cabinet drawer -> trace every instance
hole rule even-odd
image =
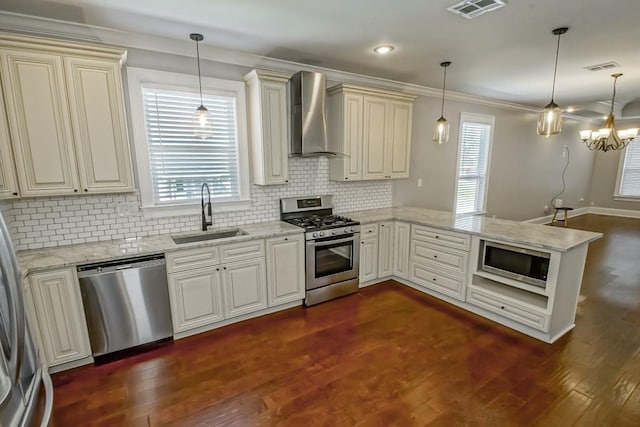
[[[370,224],[362,225],[361,228],[361,239],[372,236],[377,236],[378,232],[378,225],[379,224],[375,223],[374,224]]]
[[[261,257],[265,257],[264,244],[264,240],[255,240],[251,241],[225,245],[220,247],[221,260],[223,263],[242,260],[250,258]]]
[[[461,276],[459,277],[454,274],[448,274],[439,270],[431,264],[422,264],[410,261],[410,276],[409,280],[415,283],[443,294],[462,301],[464,300],[464,278]]]
[[[220,263],[219,251],[217,247],[210,247],[206,248],[202,248],[166,253],[166,267],[168,273],[194,269],[204,267],[208,267]]]
[[[411,238],[434,244],[450,247],[455,249],[459,249],[464,251],[468,251],[470,247],[470,236],[465,234],[435,229],[428,227],[413,225]]]
[[[528,326],[547,332],[549,329],[549,315],[534,308],[526,306],[485,291],[474,286],[469,288],[467,302]]]
[[[412,240],[411,245],[411,258],[418,263],[423,263],[426,261],[430,261],[443,268],[449,269],[457,273],[465,274],[468,257],[468,252],[459,251],[454,249],[444,248],[433,246],[418,240]]]

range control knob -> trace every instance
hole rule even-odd
[[[312,235],[312,237],[315,237],[313,238],[317,237],[318,234],[314,232]]]
[[[350,231],[350,229],[349,228],[345,228],[344,232],[347,233],[351,232]],[[352,232],[352,229],[351,230]]]
[[[336,235],[337,233],[336,229],[335,231],[334,229],[331,233],[331,235]]]
[[[352,226],[350,229],[350,232],[354,232],[354,228]]]
[[[324,236],[324,231],[323,233],[322,231],[318,233],[320,237]]]

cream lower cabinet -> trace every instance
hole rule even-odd
[[[235,262],[223,266],[225,307],[225,317],[230,318],[267,308],[265,261],[263,257],[244,261]]]
[[[49,367],[81,359],[90,356],[91,351],[77,275],[74,269],[63,269],[31,274],[29,278],[31,287],[31,292],[36,311],[37,320],[44,353]]]
[[[403,279],[409,279],[409,262],[410,240],[410,224],[399,222],[394,222],[393,245],[393,275]]]
[[[394,258],[393,242],[394,242],[394,222],[383,222],[379,224],[378,239],[378,278],[382,278],[389,277],[393,274]]]
[[[132,170],[120,69],[124,50],[79,44],[18,35],[0,34],[0,65],[3,93],[21,196],[64,195],[86,193],[133,192]]]
[[[352,85],[341,84],[328,89],[328,116],[331,150],[348,156],[330,159],[330,179],[338,181],[352,180],[367,180],[409,178],[413,102],[416,97],[401,93]]]
[[[267,291],[264,240],[259,239],[224,245],[170,252],[166,254],[169,291],[174,333],[179,334],[198,328],[205,330],[224,320],[262,310],[267,307]]]
[[[304,299],[305,295],[305,241],[303,235],[288,236],[266,239],[267,278],[268,300],[268,305],[271,307]]]
[[[361,226],[360,256],[359,275],[359,280],[361,284],[376,280],[378,277],[378,259],[379,255],[378,244],[378,223],[374,224],[368,224]]]
[[[220,321],[224,319],[223,307],[222,278],[219,267],[209,267],[188,271],[184,271],[168,275],[168,278],[174,333],[178,333]]]

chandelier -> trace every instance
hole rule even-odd
[[[615,125],[613,112],[616,92],[616,83],[618,78],[624,74],[617,73],[610,76],[614,78],[613,92],[610,111],[606,118],[604,126],[596,131],[586,130],[580,131],[580,137],[590,150],[600,150],[606,152],[612,150],[619,150],[623,149],[638,136],[639,128],[633,128],[622,130],[616,130]]]

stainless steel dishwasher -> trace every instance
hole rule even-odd
[[[98,356],[172,337],[172,325],[164,254],[124,259],[111,262],[82,265],[77,268],[80,286],[93,356]]]

